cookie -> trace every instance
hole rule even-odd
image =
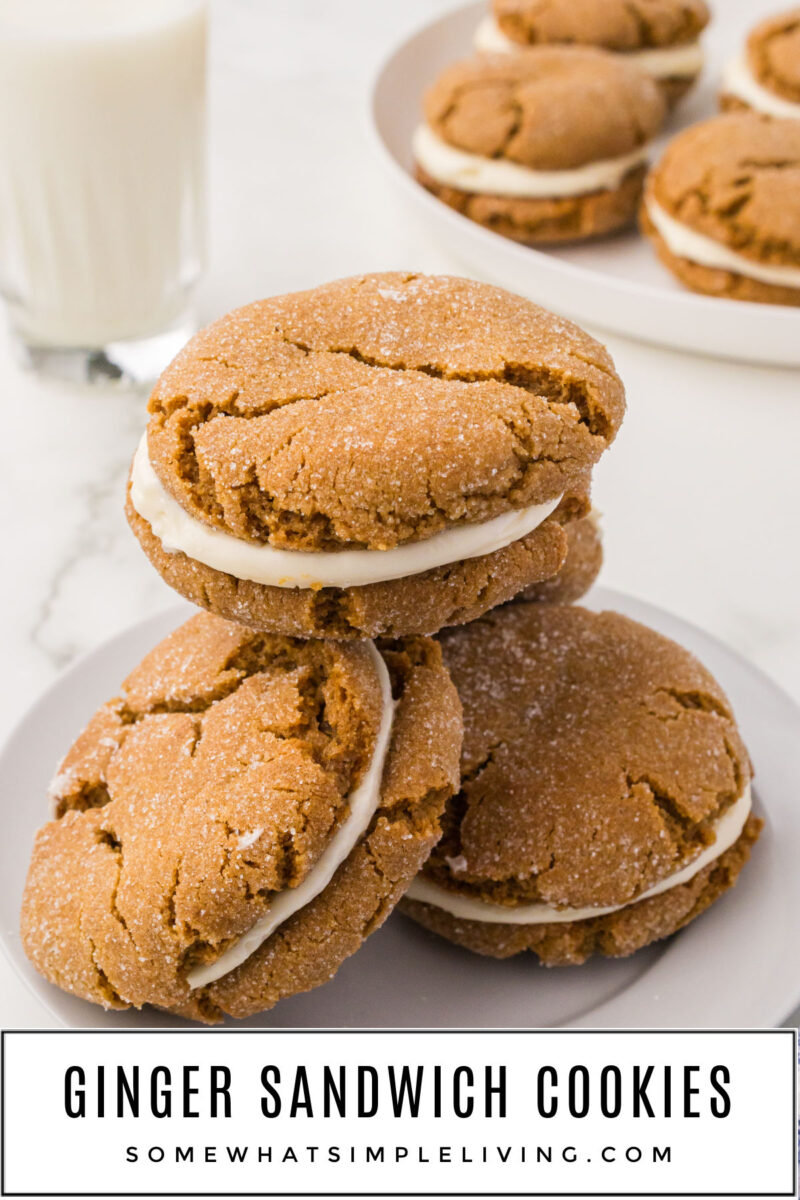
[[[390,912],[438,838],[444,801],[457,785],[461,729],[460,704],[435,642],[421,638],[380,644],[307,641],[260,634],[206,613],[195,616],[154,649],[127,679],[119,696],[101,707],[65,757],[52,787],[53,817],[37,834],[23,900],[21,928],[23,947],[36,969],[52,983],[86,1000],[114,1009],[152,1005],[202,1022],[246,1016],[326,982]]]
[[[515,53],[527,47],[545,44],[569,44],[594,46],[615,54],[651,77],[658,84],[669,104],[673,104],[690,88],[702,69],[703,53],[699,38],[710,17],[707,5],[701,0],[542,0],[493,0],[491,11],[480,24],[475,35],[475,48],[484,53]]]
[[[128,492],[127,516],[146,553],[167,582],[196,604],[262,631],[343,639],[428,633],[473,618],[559,570],[566,554],[565,524],[587,512],[590,469],[616,434],[624,411],[624,390],[606,350],[579,328],[510,293],[485,284],[454,278],[394,273],[359,277],[240,308],[196,336],[163,374],[150,397],[148,430],[135,456]]]
[[[795,8],[763,21],[754,28],[747,39],[744,49],[731,60],[724,69],[720,99],[720,105],[723,111],[750,109],[772,116],[800,120],[800,8]]]
[[[789,305],[800,305],[800,122],[769,117],[751,112],[727,113],[690,127],[673,139],[648,178],[641,213],[641,225],[660,259],[682,283],[696,291],[730,299]]]
[[[510,602],[533,601],[546,603],[569,604],[573,603],[585,594],[596,580],[603,563],[602,535],[596,514],[592,511],[587,516],[568,525],[566,529],[568,546],[566,558],[558,574],[551,579],[529,586]]]
[[[749,761],[728,702],[715,680],[687,651],[648,628],[616,613],[522,602],[499,609],[465,628],[440,635],[444,657],[463,702],[464,728],[460,792],[448,802],[443,837],[402,903],[403,910],[424,926],[471,950],[501,958],[531,949],[546,965],[580,963],[594,953],[622,957],[689,923],[734,883],[762,826],[751,810]]]
[[[637,69],[602,51],[583,47],[542,46],[516,55],[481,55],[447,68],[424,97],[424,122],[416,129],[412,143],[418,180],[440,200],[477,223],[520,242],[536,244],[591,238],[620,229],[633,219],[641,193],[650,142],[664,116],[664,102],[655,84]]]

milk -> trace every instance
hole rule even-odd
[[[204,240],[204,122],[206,23],[204,5],[196,0],[0,0],[0,290],[8,303],[13,327],[30,346],[99,348],[121,340],[147,338],[181,321],[202,265]]]

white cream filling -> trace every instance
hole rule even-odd
[[[723,815],[715,825],[716,839],[684,868],[661,881],[623,905],[601,907],[555,908],[541,902],[514,906],[497,905],[471,896],[464,896],[439,886],[418,875],[405,895],[410,899],[431,905],[446,911],[457,918],[495,924],[511,924],[520,925],[579,921],[610,914],[688,882],[700,871],[718,858],[737,841],[744,827],[752,805],[751,789],[749,784],[740,797]]]
[[[704,61],[703,47],[698,40],[673,47],[661,48],[651,48],[635,51],[617,52],[619,57],[630,62],[651,77],[655,79],[692,78],[701,71]]]
[[[253,544],[209,526],[189,515],[163,487],[150,462],[145,434],[134,457],[131,484],[131,500],[135,509],[148,523],[166,552],[182,552],[192,559],[243,580],[284,588],[355,587],[412,576],[433,568],[492,553],[531,533],[557,508],[561,498],[509,512],[480,524],[465,524],[446,529],[427,539],[386,550],[346,550],[335,552],[313,552],[279,549],[266,544]]]
[[[492,14],[487,14],[480,22],[475,30],[473,41],[474,48],[479,52],[488,54],[517,52],[525,48],[522,44],[513,41],[502,30]]]
[[[800,120],[800,103],[793,102],[779,96],[762,86],[752,74],[747,58],[746,53],[742,52],[727,63],[722,76],[722,91],[739,99],[755,110],[774,116]]]
[[[415,160],[437,182],[469,192],[523,198],[545,198],[573,196],[616,189],[631,170],[648,159],[648,144],[617,158],[594,161],[574,169],[554,170],[537,170],[503,159],[493,159],[461,150],[446,143],[425,123],[415,129],[412,144]]]
[[[213,962],[197,967],[187,975],[187,982],[192,989],[205,986],[222,977],[246,961],[283,922],[309,903],[328,886],[340,865],[345,861],[366,831],[379,804],[383,771],[392,731],[394,708],[389,674],[385,662],[373,643],[367,642],[380,684],[382,700],[382,713],[371,762],[361,781],[348,797],[349,814],[339,827],[312,869],[298,886],[280,893],[274,898],[267,913],[246,933],[234,943]]]
[[[651,48],[637,51],[615,52],[619,58],[631,62],[647,74],[656,79],[692,77],[701,70],[704,58],[701,42],[695,41],[676,46],[664,48]],[[474,41],[475,49],[483,53],[512,53],[524,50],[525,46],[512,40],[502,31],[493,17],[488,14],[475,30]]]
[[[696,231],[669,215],[652,197],[647,197],[645,203],[648,215],[670,252],[676,256],[709,268],[726,270],[770,285],[800,288],[800,267],[764,264],[756,262]]]

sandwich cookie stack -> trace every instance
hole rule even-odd
[[[52,785],[52,818],[37,835],[23,902],[21,939],[35,968],[56,985],[107,1008],[154,1006],[201,1022],[248,1016],[329,980],[400,902],[416,921],[469,949],[500,956],[531,948],[545,963],[578,963],[592,953],[625,954],[684,925],[733,883],[760,828],[750,811],[750,767],[726,698],[687,652],[633,622],[568,606],[594,581],[603,553],[588,499],[592,469],[618,432],[625,405],[623,387],[606,350],[576,326],[498,288],[460,279],[397,273],[363,276],[247,306],[198,334],[167,369],[150,396],[148,428],[134,456],[127,492],[128,521],[151,562],[172,586],[203,610],[155,648],[97,713],[67,754]]]

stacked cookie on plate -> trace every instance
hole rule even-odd
[[[634,219],[642,190],[651,143],[665,116],[665,101],[654,81],[619,57],[589,46],[547,45],[513,54],[476,55],[445,70],[424,96],[424,118],[414,134],[413,147],[417,179],[440,201],[490,230],[531,245],[595,238],[622,229]]]
[[[623,387],[605,349],[577,327],[505,291],[461,279],[389,274],[360,277],[247,306],[198,334],[160,378],[150,398],[148,428],[133,460],[126,503],[129,522],[153,565],[173,587],[204,610],[154,649],[94,717],[63,761],[52,788],[53,818],[37,836],[23,904],[22,936],[32,963],[53,983],[110,1008],[151,1005],[205,1022],[251,1014],[329,979],[409,891],[410,915],[465,945],[499,954],[530,946],[545,961],[577,961],[593,950],[623,954],[684,924],[732,882],[758,829],[749,818],[749,767],[726,700],[687,654],[631,622],[563,607],[591,584],[602,554],[588,503],[591,471],[618,431],[624,409]],[[469,904],[468,929],[457,906]]]
[[[460,790],[446,808],[443,837],[400,906],[423,926],[473,951],[501,959],[531,949],[545,965],[580,964],[593,954],[623,956],[677,931],[696,917],[734,883],[762,826],[751,810],[750,765],[727,699],[713,678],[686,650],[648,628],[618,614],[575,607],[522,602],[495,611],[469,626],[442,633],[444,659],[463,702],[464,728]]]
[[[417,179],[443,202],[491,230],[532,245],[589,239],[618,231],[634,222],[653,140],[661,128],[668,108],[694,83],[703,62],[699,38],[709,15],[703,0],[638,0],[635,4],[603,0],[554,0],[546,5],[533,0],[496,0],[475,32],[475,56],[445,69],[425,95],[423,121],[414,134],[413,149]]]
[[[770,117],[755,111],[729,112],[690,127],[673,139],[648,179],[641,211],[641,226],[662,261],[680,281],[697,292],[731,299],[796,306],[800,304],[800,120]]]
[[[251,305],[228,316],[194,338],[157,383],[150,400],[150,423],[134,460],[127,508],[130,524],[154,565],[174,588],[202,607],[259,629],[304,637],[366,638],[436,633],[442,626],[463,623],[557,573],[567,553],[567,525],[588,511],[591,470],[618,431],[624,409],[624,390],[605,349],[577,327],[503,290],[462,279],[393,274],[361,277]]]

